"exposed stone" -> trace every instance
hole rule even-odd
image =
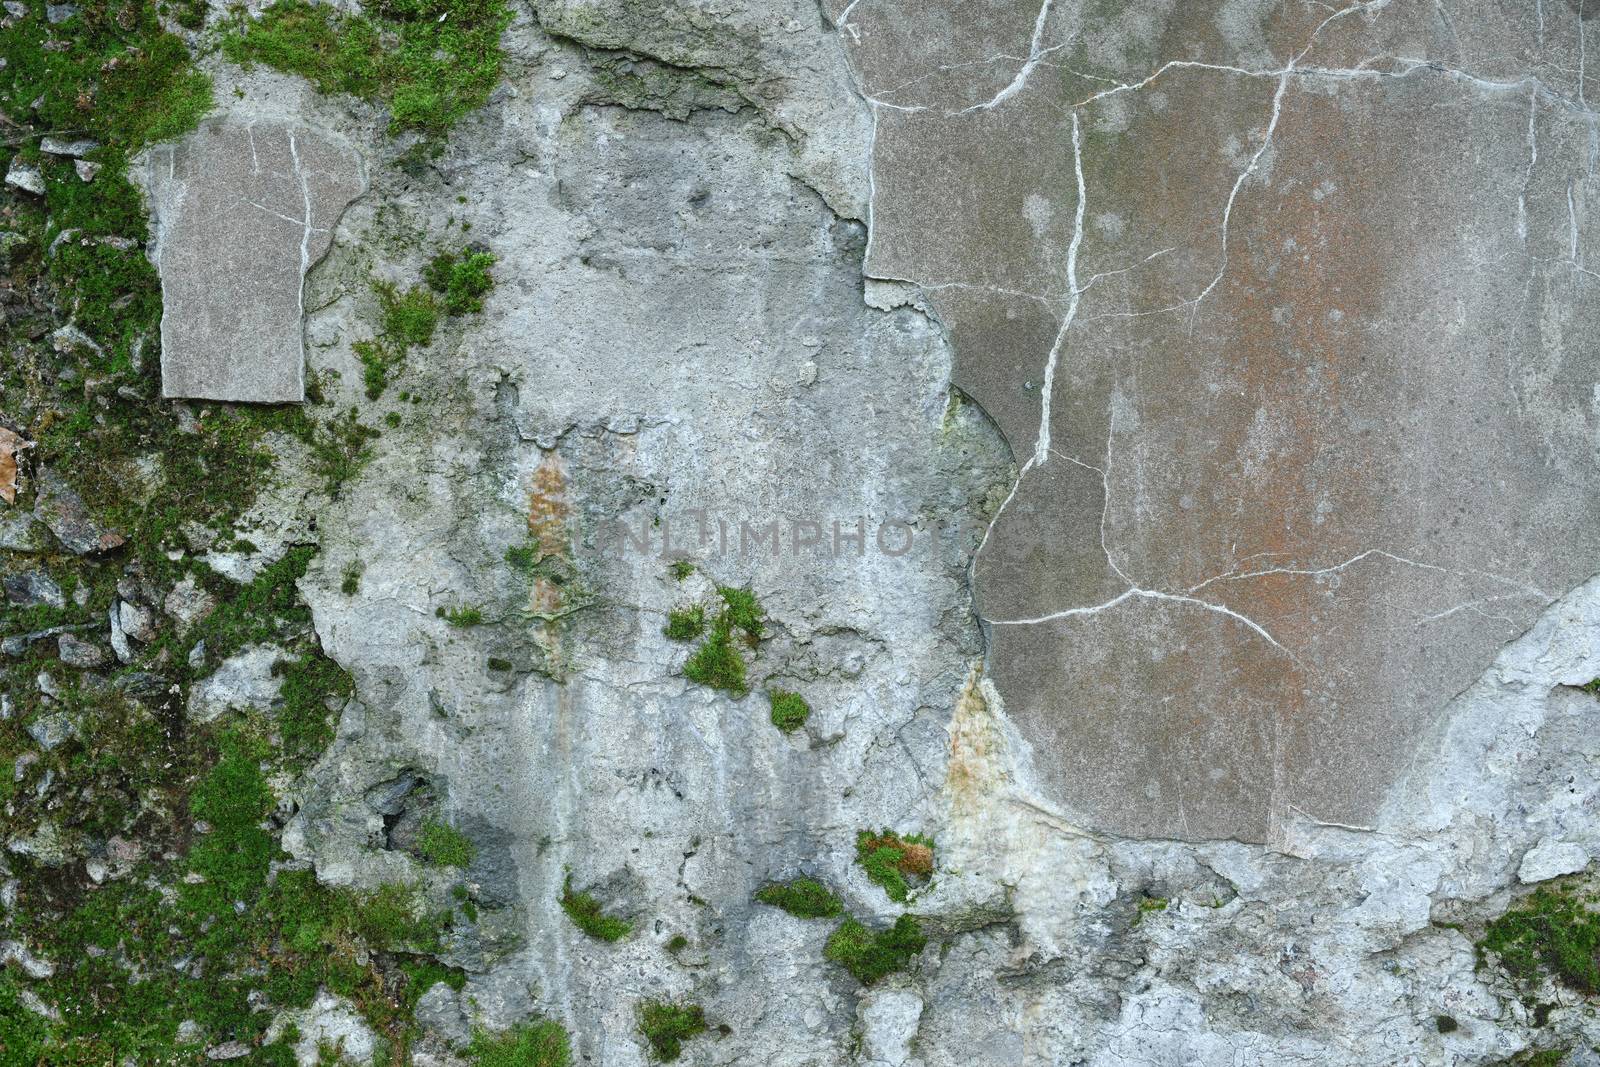
[[[116,606],[119,626],[124,634],[146,644],[156,637],[155,615],[147,608],[140,604],[122,599]]]
[[[300,123],[253,118],[234,122],[224,117],[207,121],[177,144],[157,146],[148,153],[145,177],[156,228],[155,254],[163,288],[162,355],[163,395],[252,402],[300,401],[304,398],[303,291],[305,273],[329,248],[333,227],[349,201],[366,189],[362,159],[342,136]]]
[[[213,674],[198,682],[191,688],[187,705],[188,718],[197,722],[210,722],[232,709],[268,709],[277,700],[283,680],[273,674],[273,666],[285,656],[281,649],[270,646],[251,646],[225,660]]]
[[[102,169],[103,164],[79,159],[73,162],[74,169],[79,179],[85,182],[92,182]]]
[[[55,712],[39,716],[28,725],[27,731],[37,744],[46,751],[50,751],[74,736],[76,732],[75,725],[65,712]]]
[[[40,138],[39,149],[47,154],[77,158],[85,156],[100,147],[99,143],[90,139],[68,140],[51,136]]]
[[[45,527],[30,513],[0,514],[0,550],[23,553],[37,553],[43,551],[46,545]]]
[[[32,569],[7,575],[1,580],[7,600],[14,604],[24,606],[47,605],[58,608],[66,607],[66,597],[59,584],[46,572],[41,569]]]
[[[302,1011],[284,1013],[275,1019],[266,1036],[268,1043],[279,1039],[292,1024],[299,1032],[293,1045],[297,1062],[301,1067],[314,1067],[323,1061],[319,1054],[320,1048],[331,1047],[339,1049],[341,1062],[364,1066],[372,1063],[377,1046],[376,1036],[347,999],[323,991],[319,993],[311,1005]]]
[[[58,656],[62,663],[83,669],[94,669],[105,665],[111,657],[98,645],[69,633],[60,636],[58,640]]]
[[[45,180],[42,172],[37,165],[25,163],[20,156],[14,156],[6,173],[5,182],[14,188],[37,195],[43,195],[46,189]]]
[[[92,555],[107,552],[122,545],[125,539],[119,532],[99,524],[93,519],[81,497],[49,468],[43,468],[39,476],[39,495],[34,514],[68,550],[80,555]]]
[[[1519,866],[1517,874],[1519,880],[1527,885],[1582,871],[1588,866],[1590,858],[1588,851],[1580,845],[1556,840],[1546,837],[1525,854]]]
[[[54,964],[33,954],[24,942],[16,940],[0,941],[0,964],[15,963],[30,977],[36,979],[47,979],[56,972]]]
[[[205,1052],[206,1058],[215,1061],[224,1061],[240,1059],[250,1055],[253,1050],[251,1045],[244,1042],[235,1040],[208,1047]]]
[[[913,1061],[913,1048],[924,1007],[922,997],[912,990],[887,988],[869,991],[861,1000],[857,1010],[861,1025],[863,1063],[876,1067],[903,1067]]]
[[[417,1000],[415,1015],[418,1025],[433,1033],[449,1045],[462,1046],[470,1040],[471,1034],[470,1024],[462,1007],[459,995],[444,982],[437,982]]]
[[[216,599],[198,583],[193,575],[187,575],[168,592],[163,602],[163,610],[178,623],[181,630],[186,630],[195,623],[207,617],[216,607]]]

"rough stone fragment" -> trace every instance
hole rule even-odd
[[[39,498],[35,508],[35,515],[67,549],[79,555],[99,554],[121,546],[125,539],[119,532],[99,524],[93,519],[81,497],[49,468],[44,468],[39,475]]]
[[[27,726],[27,732],[42,749],[49,752],[74,736],[76,731],[72,721],[65,712],[54,712],[39,717]]]
[[[100,147],[99,143],[90,139],[67,140],[51,136],[47,136],[40,139],[39,147],[42,152],[53,155],[64,156],[76,158],[84,156]]]
[[[470,1039],[471,1033],[469,1021],[463,1011],[459,994],[444,982],[437,982],[417,1000],[415,1018],[419,1025],[438,1035],[450,1045],[465,1045]]]
[[[104,650],[97,644],[80,638],[72,634],[62,634],[58,640],[58,656],[61,662],[67,665],[85,669],[93,669],[105,665],[109,658]]]
[[[163,601],[163,610],[177,622],[182,629],[186,629],[210,614],[216,608],[216,598],[203,588],[192,575],[188,575],[173,586]]]
[[[9,186],[37,195],[43,195],[46,187],[43,174],[38,166],[23,162],[20,157],[15,157],[11,162],[6,174],[5,181]]]
[[[268,1042],[278,1040],[292,1023],[297,1031],[294,1047],[297,1063],[302,1067],[314,1067],[322,1061],[318,1051],[325,1046],[339,1048],[341,1062],[363,1067],[371,1063],[377,1047],[376,1036],[348,999],[324,991],[319,993],[310,1006],[300,1011],[284,1013],[275,1019],[266,1036]]]
[[[92,182],[104,166],[99,163],[78,159],[73,162],[74,169],[79,179],[85,182]]]
[[[277,698],[282,684],[282,679],[273,675],[273,667],[283,656],[282,650],[269,646],[251,646],[225,660],[216,672],[194,685],[190,692],[187,708],[188,718],[198,722],[211,722],[231,709],[242,708],[268,709]]]
[[[1516,873],[1520,882],[1530,884],[1543,881],[1584,870],[1589,865],[1590,855],[1584,847],[1575,843],[1558,841],[1547,836],[1525,854]]]
[[[11,603],[23,606],[46,605],[63,609],[66,605],[66,597],[60,585],[44,570],[32,569],[4,576],[0,583],[7,598]]]
[[[120,600],[116,607],[121,630],[127,635],[141,642],[147,643],[154,639],[156,630],[154,613],[149,609],[130,600]]]
[[[333,227],[347,204],[366,188],[361,158],[342,136],[297,122],[223,117],[206,122],[178,143],[154,147],[146,158],[145,177],[157,233],[154,256],[163,282],[162,367],[163,395],[252,402],[298,402],[304,398],[303,291],[305,273],[329,248]]]
[[[36,553],[42,551],[45,546],[44,528],[31,513],[23,513],[0,515],[0,550],[22,553]]]

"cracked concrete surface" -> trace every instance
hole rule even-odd
[[[454,880],[395,846],[390,819],[444,812],[479,845],[464,881],[480,912],[445,948],[468,984],[428,990],[415,1064],[459,1067],[470,1030],[553,1016],[572,1031],[575,1064],[645,1065],[633,1010],[643,997],[694,998],[720,1032],[685,1044],[685,1064],[1094,1065],[1486,1065],[1557,1046],[1583,1067],[1600,1039],[1590,1002],[1554,987],[1534,1014],[1457,926],[1500,913],[1520,883],[1600,855],[1596,698],[1575,688],[1600,673],[1600,585],[1592,581],[1594,412],[1585,212],[1594,140],[1576,7],[1478,4],[934,3],[785,0],[539,0],[507,30],[506,84],[423,166],[404,169],[376,108],[210,61],[233,119],[286,114],[347,139],[369,164],[373,188],[333,223],[331,252],[307,277],[306,353],[334,408],[386,427],[369,468],[329,505],[294,456],[240,533],[269,557],[289,542],[320,542],[302,586],[324,646],[356,679],[334,746],[286,798],[285,848],[336,884],[414,881],[444,904]],[[830,928],[752,903],[757,885],[806,873],[830,884],[852,912],[881,927],[900,912],[853,862],[855,830],[886,825],[936,837],[939,871],[911,904],[933,941],[910,970],[865,991],[820,956]],[[908,557],[726,554],[680,585],[657,557],[620,553],[605,529],[679,520],[699,506],[731,517],[899,515],[923,525],[968,517],[974,537],[925,537]],[[353,343],[372,334],[372,279],[410,285],[433,249],[461,242],[461,221],[500,258],[483,313],[413,354],[381,401],[365,402]],[[770,613],[747,698],[690,685],[663,617],[714,581],[753,586]],[[637,923],[615,946],[584,937],[556,903],[567,871]],[[719,89],[615,98],[616,58],[714,78]],[[564,545],[565,594],[525,584],[504,559],[534,529]],[[788,737],[767,722],[764,684],[802,690],[816,711]],[[435,610],[480,606],[485,624],[456,630]]]
[[[1584,205],[1596,191],[1597,117],[1585,104],[1583,19],[1573,4],[1512,11],[1495,3],[1211,4],[919,3],[867,0],[837,14],[876,124],[869,275],[921,284],[956,342],[955,381],[996,418],[1022,471],[975,564],[977,603],[989,629],[992,676],[1053,800],[1085,825],[1137,836],[1281,841],[1291,815],[1364,826],[1443,705],[1555,599],[1600,569],[1592,335],[1597,325]]]
[[[327,252],[340,212],[367,188],[362,161],[343,136],[293,120],[252,115],[210,120],[176,144],[156,146],[145,155],[143,177],[154,223],[153,257],[161,273],[164,307],[161,330],[163,396],[269,403],[304,400],[303,289],[306,272]]]

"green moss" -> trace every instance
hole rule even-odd
[[[685,580],[694,573],[696,569],[694,564],[686,560],[678,560],[671,563],[669,567],[669,572],[674,579],[681,582]]]
[[[515,570],[525,575],[533,575],[540,562],[540,551],[536,541],[532,543],[511,546],[506,550],[505,557],[507,563]]]
[[[771,722],[782,732],[791,733],[803,727],[811,714],[812,709],[802,696],[796,693],[782,690],[774,690],[769,693],[771,709]]]
[[[445,619],[450,626],[457,628],[469,628],[484,624],[485,618],[481,608],[471,605],[448,609],[442,608],[436,609],[436,615]]]
[[[690,656],[684,667],[684,674],[691,680],[708,687],[727,691],[742,697],[748,690],[745,664],[741,655],[733,645],[731,629],[725,616],[718,619],[712,627],[711,633]]]
[[[418,850],[425,864],[436,867],[465,867],[471,864],[476,854],[475,844],[464,833],[442,821],[429,817],[424,820],[420,828]]]
[[[733,627],[744,632],[749,640],[756,641],[765,636],[763,619],[764,610],[751,589],[722,586],[717,590],[724,602],[725,608],[724,615]]]
[[[681,933],[673,935],[666,944],[667,951],[675,954],[688,947],[690,943],[688,938]]]
[[[828,918],[842,914],[842,903],[824,884],[812,879],[802,877],[785,884],[771,884],[760,889],[754,897],[758,902],[780,908],[792,915],[803,918]]]
[[[564,881],[560,904],[563,910],[575,925],[589,936],[608,942],[616,942],[631,932],[632,924],[622,919],[605,914],[598,900],[590,894],[573,890],[570,875]]]
[[[425,280],[433,290],[441,295],[445,309],[453,316],[482,311],[482,297],[492,289],[494,284],[491,269],[497,260],[492,254],[469,249],[462,250],[459,256],[450,252],[439,253],[430,263],[424,273]]]
[[[892,901],[905,902],[912,887],[908,879],[924,880],[931,876],[934,863],[934,843],[932,839],[918,834],[901,835],[886,829],[876,833],[864,830],[857,834],[857,863],[863,867],[870,881],[881,886]]]
[[[723,586],[717,589],[722,603],[710,624],[710,632],[684,663],[684,673],[690,680],[740,696],[745,695],[749,690],[744,659],[734,640],[736,633],[741,633],[746,644],[753,646],[764,636],[763,611],[752,590]],[[699,604],[671,611],[665,633],[675,640],[692,640],[706,630],[706,607]]]
[[[648,1001],[640,1004],[638,1010],[638,1028],[648,1043],[652,1057],[659,1062],[674,1062],[682,1054],[682,1043],[704,1032],[707,1028],[702,1008],[697,1004],[686,1002]]]
[[[282,705],[278,718],[284,753],[294,763],[306,762],[324,749],[333,740],[334,730],[330,720],[334,711],[329,705],[341,705],[353,693],[354,681],[337,663],[319,652],[313,652],[295,661],[279,664],[274,670],[284,678],[280,694]]]
[[[674,609],[668,612],[668,621],[663,632],[670,639],[680,641],[688,641],[696,639],[704,633],[706,627],[704,607],[698,603],[687,607]]]
[[[905,970],[912,958],[924,948],[926,940],[914,915],[904,914],[887,930],[874,932],[853,917],[847,918],[831,935],[824,949],[824,958],[845,967],[862,985],[871,985],[889,974]]]
[[[509,660],[499,657],[488,657],[486,663],[487,669],[494,671],[508,671],[512,669],[514,665]]]
[[[343,594],[347,596],[355,596],[359,590],[362,567],[357,563],[350,563],[344,570],[340,587]]]
[[[522,1025],[502,1034],[492,1034],[482,1031],[475,1033],[466,1053],[477,1067],[567,1067],[570,1061],[570,1047],[567,1032],[558,1022],[542,1021]]]
[[[1545,976],[1590,996],[1600,992],[1600,912],[1595,911],[1600,895],[1576,884],[1540,887],[1511,906],[1503,915],[1489,923],[1477,947],[1480,966],[1495,960],[1526,992],[1532,993]]]
[[[336,497],[344,485],[358,476],[372,458],[371,442],[379,437],[379,431],[360,423],[357,409],[351,408],[342,416],[334,416],[318,426],[311,442],[311,465],[313,472],[321,478],[329,495]]]
[[[253,21],[244,16],[236,20],[222,45],[226,56],[242,65],[258,62],[308,78],[324,93],[344,92],[389,105],[391,133],[414,129],[435,136],[444,134],[467,113],[483,104],[499,77],[501,63],[500,36],[511,15],[503,0],[390,0],[364,14],[343,14],[323,5],[281,0]]]
[[[1170,902],[1167,898],[1144,896],[1139,899],[1132,924],[1135,927],[1139,925],[1147,915],[1166,910]]]

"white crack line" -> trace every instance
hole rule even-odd
[[[1070,608],[1031,618],[1015,619],[985,619],[992,626],[1016,626],[1037,625],[1069,618],[1099,614],[1131,599],[1145,599],[1185,604],[1223,615],[1243,624],[1280,652],[1298,665],[1299,659],[1257,622],[1231,608],[1194,597],[1135,587],[1130,588],[1108,601],[1095,605]]]
[[[975,111],[993,109],[1017,94],[1024,86],[1041,59],[1050,52],[1066,46],[1066,43],[1041,51],[1042,41],[1053,0],[1042,0],[1035,22],[1030,42],[1028,58],[1011,81],[988,101],[962,109],[956,114],[965,114]]]
[[[1244,581],[1267,576],[1282,575],[1305,577],[1318,577],[1339,572],[1373,557],[1385,559],[1398,564],[1441,573],[1486,579],[1517,590],[1517,593],[1487,598],[1491,600],[1512,598],[1517,596],[1549,600],[1554,599],[1544,591],[1514,578],[1474,569],[1454,569],[1440,565],[1411,559],[1383,549],[1367,549],[1340,563],[1318,568],[1273,567],[1240,573],[1235,570],[1211,577],[1189,588],[1189,594],[1196,593],[1210,585],[1219,582]]]
[[[1538,93],[1535,88],[1530,90],[1528,133],[1529,161],[1524,180],[1518,199],[1518,234],[1521,242],[1526,248],[1528,237],[1527,197],[1538,159],[1536,128]]]
[[[1083,170],[1079,118],[1075,111],[1072,115],[1072,139],[1077,189],[1077,200],[1074,229],[1068,250],[1067,263],[1067,279],[1069,291],[1069,301],[1047,359],[1041,393],[1041,414],[1033,461],[1042,466],[1047,460],[1050,449],[1051,432],[1050,425],[1055,374],[1061,350],[1080,303],[1081,291],[1077,285],[1076,264],[1083,233],[1086,207],[1086,182]]]
[[[860,38],[858,29],[848,21],[855,7],[863,0],[851,0],[840,14],[836,24],[836,28],[849,32],[853,40],[859,43]]]

